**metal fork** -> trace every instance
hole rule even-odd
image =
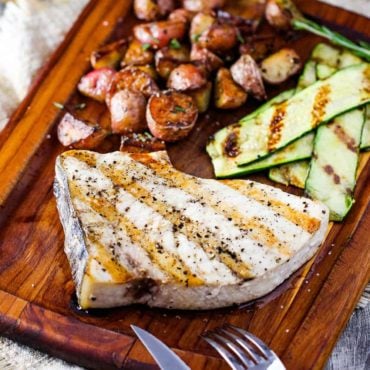
[[[252,370],[285,370],[285,367],[276,354],[261,340],[247,331],[232,325],[227,325],[208,332],[202,335],[203,339],[207,341],[224,359],[233,370],[243,370],[247,369]]]

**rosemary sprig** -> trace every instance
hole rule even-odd
[[[331,30],[324,26],[318,24],[312,21],[302,17],[298,18],[292,18],[292,24],[293,28],[297,30],[304,30],[325,38],[329,40],[334,44],[348,49],[358,56],[367,60],[370,61],[370,49],[369,44],[365,42],[361,42],[358,44],[348,39],[339,33]]]

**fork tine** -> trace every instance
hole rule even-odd
[[[241,334],[245,338],[250,342],[268,359],[269,357],[269,353],[271,353],[272,352],[268,346],[261,340],[252,334],[245,330],[234,326],[229,324],[229,328],[230,327]]]
[[[204,340],[205,340],[221,355],[230,367],[234,370],[244,370],[244,367],[240,365],[240,364],[235,357],[235,356],[218,343],[218,342],[208,336],[212,333],[206,333],[208,334],[202,336]]]
[[[213,337],[214,335],[220,342],[229,347],[244,365],[248,367],[254,366],[256,365],[254,362],[247,358],[248,357],[244,354],[242,349],[240,348],[228,338],[217,333],[213,333]],[[222,329],[220,329],[221,333]]]
[[[225,328],[220,328],[219,331],[230,337],[242,347],[247,353],[254,362],[250,365],[249,366],[253,365],[258,364],[258,358],[262,358],[260,356],[250,349],[250,348],[247,343],[238,336],[231,332],[228,326],[223,327]]]

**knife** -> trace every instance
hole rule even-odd
[[[154,336],[148,332],[136,326],[132,325],[131,326],[132,329],[143,344],[152,356],[162,370],[191,370],[171,349],[158,339]]]

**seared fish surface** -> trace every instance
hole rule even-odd
[[[119,152],[104,154],[77,150],[63,153],[56,161],[55,193],[59,212],[65,233],[65,251],[70,263],[79,303],[82,308],[104,308],[139,303],[160,307],[184,309],[208,309],[242,303],[265,295],[285,280],[305,262],[314,255],[325,236],[328,224],[328,210],[320,203],[292,195],[275,188],[247,180],[229,180],[221,181],[196,178],[177,171],[171,164],[165,152],[128,154]]]

